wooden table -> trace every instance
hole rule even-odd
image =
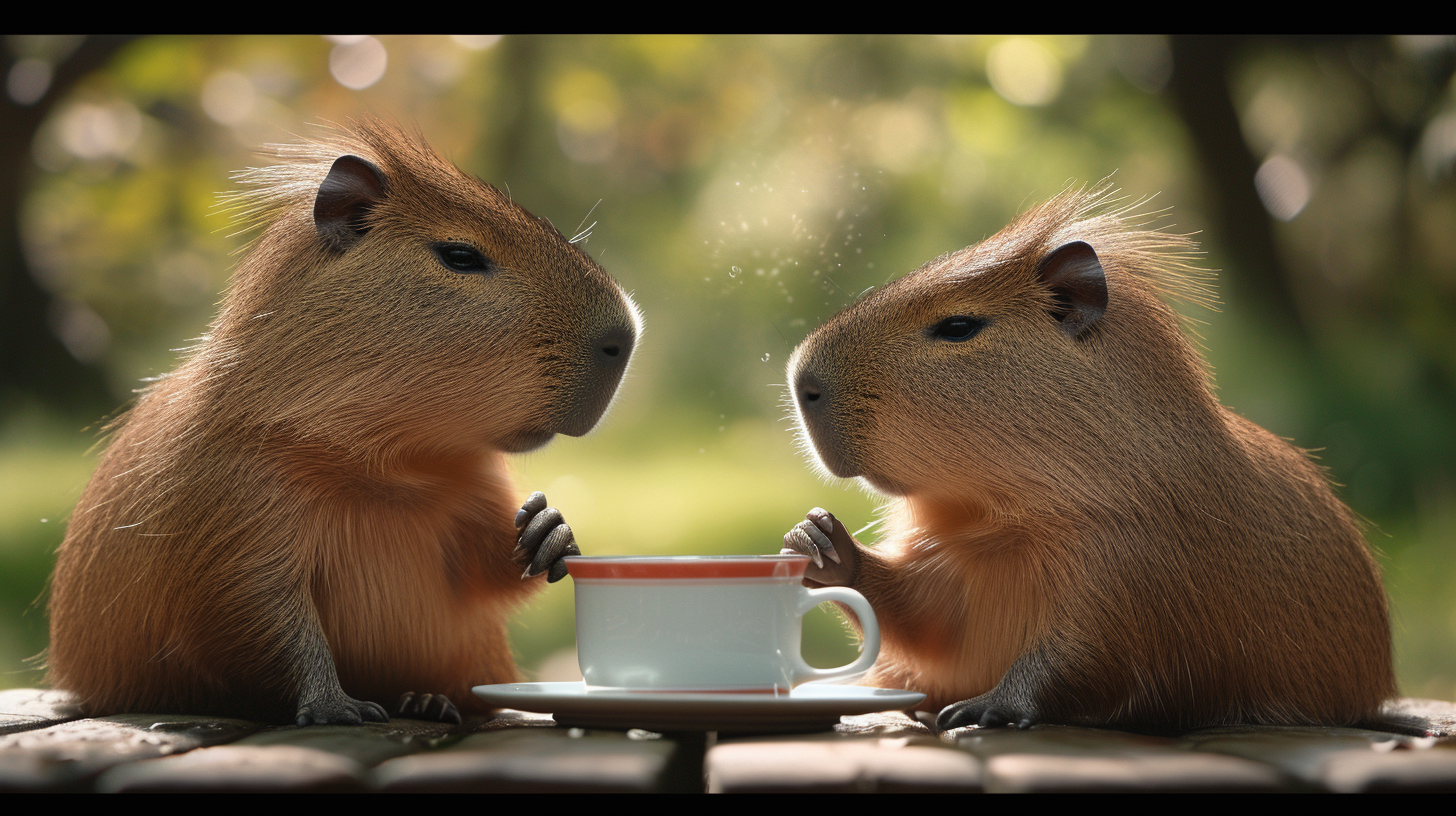
[[[1338,791],[1456,791],[1456,704],[1404,698],[1386,709],[1403,733],[1343,728],[1216,728],[1170,738],[1061,726],[1038,726],[1028,730],[968,728],[937,735],[924,723],[898,712],[846,717],[833,730],[804,734],[663,733],[562,728],[545,715],[508,711],[455,726],[407,720],[357,726],[272,727],[240,720],[170,715],[127,715],[90,719],[78,717],[63,693],[26,689],[0,692],[0,791],[294,792],[300,791],[561,792],[747,792]]]

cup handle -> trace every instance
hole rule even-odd
[[[880,646],[880,635],[875,614],[864,596],[852,589],[845,587],[830,587],[815,589],[801,587],[802,592],[797,613],[802,616],[820,604],[829,601],[837,601],[845,604],[853,610],[860,621],[862,634],[862,650],[858,658],[850,664],[834,668],[820,669],[811,666],[799,655],[795,655],[797,666],[794,683],[855,677],[868,671],[876,661]]]

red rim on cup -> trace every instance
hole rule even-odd
[[[735,556],[569,556],[564,559],[569,575],[578,580],[652,580],[733,579],[801,580],[811,559],[803,555],[774,554]]]

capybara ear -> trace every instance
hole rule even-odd
[[[346,251],[370,229],[365,216],[385,197],[385,177],[376,165],[355,155],[344,155],[335,160],[327,176],[318,189],[313,212],[316,228],[325,245],[336,251]]]
[[[1051,289],[1054,299],[1054,306],[1049,313],[1060,322],[1063,332],[1073,339],[1079,338],[1103,316],[1108,302],[1107,284],[1103,267],[1094,249],[1084,241],[1074,241],[1061,246],[1049,254],[1040,264],[1038,274],[1042,283]]]

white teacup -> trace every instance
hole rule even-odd
[[[801,555],[763,555],[759,556],[566,557],[566,565],[575,585],[578,659],[587,688],[691,692],[786,692],[805,681],[849,678],[867,672],[877,658],[880,642],[876,618],[864,596],[843,586],[809,590],[800,583],[810,559]],[[846,666],[821,670],[806,664],[800,653],[802,615],[825,601],[842,602],[856,613],[863,632],[863,649],[858,659]]]

